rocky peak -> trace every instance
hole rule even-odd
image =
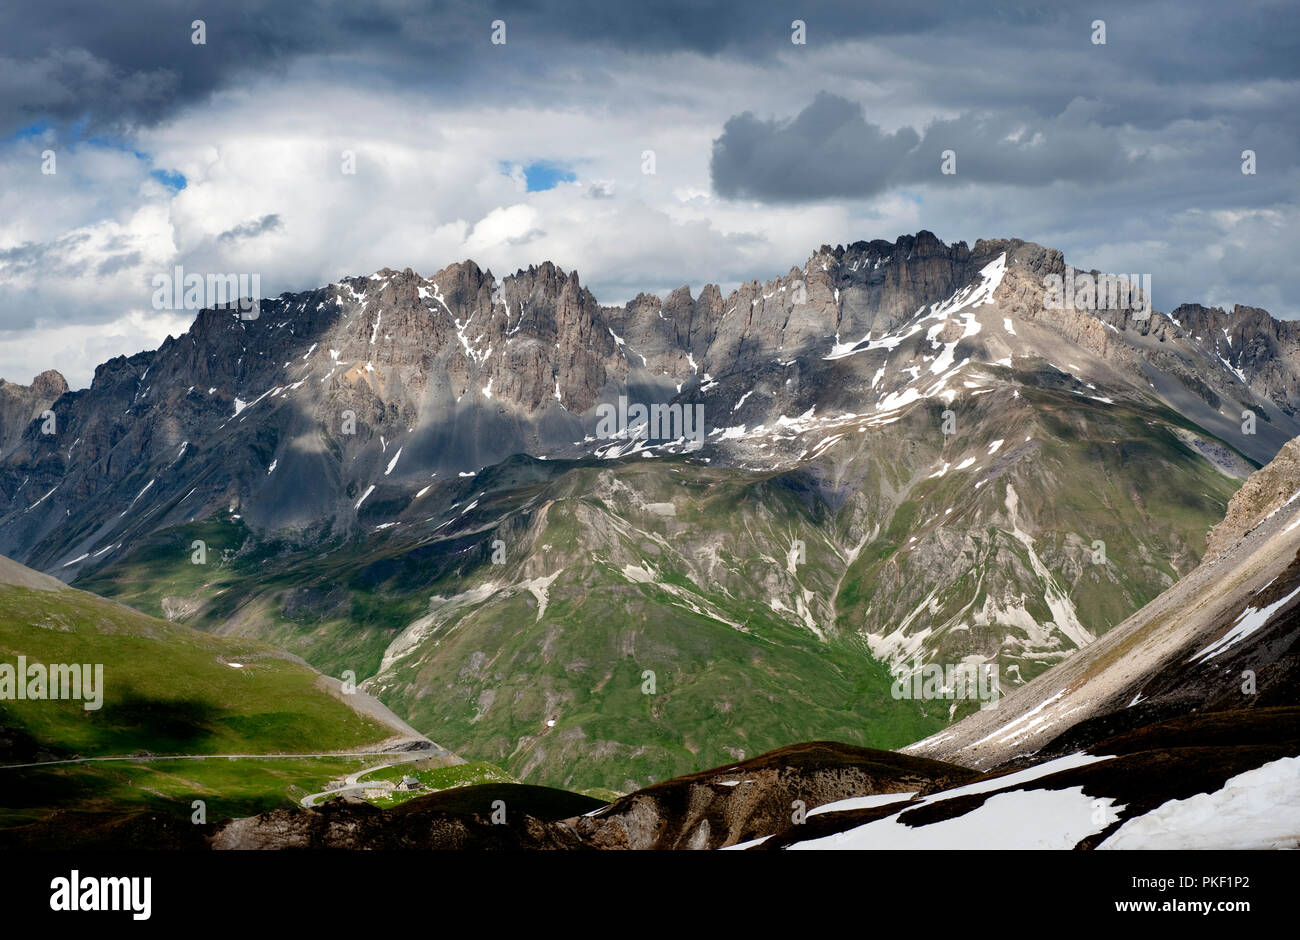
[[[48,370],[34,377],[30,387],[0,379],[0,455],[7,454],[21,438],[28,425],[60,397],[69,391],[68,383],[58,371]]]
[[[1243,537],[1293,499],[1300,493],[1300,437],[1286,444],[1267,465],[1250,476],[1230,501],[1225,517],[1207,536],[1206,560],[1220,557],[1226,553]]]
[[[1184,335],[1208,354],[1222,361],[1263,398],[1271,402],[1288,415],[1299,415],[1294,403],[1300,395],[1300,322],[1277,320],[1260,308],[1236,304],[1230,313],[1222,308],[1183,303],[1172,311],[1168,317],[1179,325]]]
[[[53,401],[70,389],[64,377],[58,371],[50,369],[41,373],[34,378],[31,387],[32,391],[41,398]]]

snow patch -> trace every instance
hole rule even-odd
[[[1155,850],[1224,849],[1241,850],[1294,848],[1300,840],[1300,801],[1295,797],[1300,791],[1300,757],[1285,757],[1230,778],[1219,790],[1165,803],[1148,813],[1129,820],[1099,845],[1099,849],[1145,849]]]
[[[1250,607],[1243,611],[1232,628],[1226,635],[1197,654],[1192,660],[1196,662],[1212,659],[1257,631],[1264,626],[1285,606],[1300,593],[1300,588],[1297,589],[1281,599],[1261,609]]]

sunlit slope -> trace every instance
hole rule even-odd
[[[0,744],[5,762],[96,755],[312,752],[366,748],[395,735],[394,730],[361,715],[327,691],[325,680],[311,668],[255,640],[223,639],[150,617],[77,589],[39,589],[0,582],[0,662],[16,667],[21,655],[28,664],[90,664],[90,677],[102,665],[102,698],[97,707],[84,687],[81,700],[0,700]]]

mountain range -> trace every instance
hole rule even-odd
[[[409,724],[470,760],[491,761],[528,784],[631,792],[681,774],[817,739],[886,750],[913,744],[923,756],[993,768],[1016,755],[976,748],[960,728],[990,728],[1064,667],[1084,669],[1131,632],[1135,614],[1182,585],[1209,585],[1206,533],[1230,511],[1244,480],[1300,434],[1300,330],[1255,308],[1059,306],[1044,299],[1047,278],[1084,279],[1058,252],[1012,238],[949,245],[926,233],[815,250],[801,269],[727,293],[712,285],[603,307],[573,273],[547,263],[498,279],[469,260],[425,276],[392,269],[262,301],[256,320],[232,308],[203,309],[188,332],[153,351],[107,361],[83,391],[46,372],[30,387],[0,384],[0,554],[154,616],[215,634],[272,643],[339,679],[347,672]],[[984,712],[971,700],[900,697],[897,682],[933,664],[996,666],[1006,701]],[[1212,556],[1228,537],[1221,526],[1208,545]]]

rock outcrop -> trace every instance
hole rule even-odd
[[[58,399],[69,390],[66,381],[58,371],[48,370],[37,375],[29,387],[0,379],[0,459],[7,455],[22,437],[29,424]]]
[[[1288,443],[1267,466],[1250,476],[1230,501],[1224,520],[1212,529],[1207,538],[1206,561],[1223,556],[1246,535],[1300,494],[1300,438]]]

